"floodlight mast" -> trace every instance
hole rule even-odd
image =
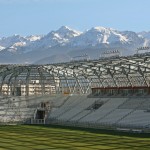
[[[137,54],[139,54],[139,51],[146,51],[150,50],[150,47],[141,47],[137,48],[136,52],[137,50]]]
[[[106,51],[101,54],[100,55],[101,58],[105,58],[116,57],[121,57],[121,52],[118,50],[114,50],[110,51]]]

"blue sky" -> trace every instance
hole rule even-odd
[[[35,34],[46,34],[52,30],[56,30],[61,26],[66,25],[72,28],[82,31],[89,29],[95,26],[101,26],[114,28],[120,30],[130,30],[138,32],[141,31],[150,31],[150,0],[0,0],[0,37],[13,35],[14,34],[28,35]]]

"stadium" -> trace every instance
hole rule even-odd
[[[22,125],[26,124],[39,125],[62,126],[67,128],[78,127],[84,130],[84,128],[103,130],[107,130],[123,132],[132,132],[137,134],[149,133],[150,129],[150,57],[149,53],[135,54],[137,55],[123,57],[115,56],[113,51],[113,57],[107,57],[96,60],[82,59],[84,60],[76,60],[64,63],[40,65],[1,65],[0,70],[0,81],[1,85],[0,90],[1,94],[0,101],[0,121],[1,125]],[[38,130],[42,129],[37,125],[33,131],[37,134]],[[16,126],[8,129],[13,131]],[[26,129],[29,126],[22,127]],[[146,148],[149,148],[148,144]],[[92,147],[88,149],[93,149]]]

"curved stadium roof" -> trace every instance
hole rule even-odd
[[[66,88],[73,93],[77,88],[80,89],[81,93],[88,93],[92,87],[129,87],[144,86],[149,87],[150,83],[150,55],[143,55],[139,56],[133,56],[125,57],[111,58],[96,60],[81,61],[77,61],[65,63],[54,64],[40,65],[0,65],[0,83],[1,85],[0,90],[2,91],[3,84],[8,86],[13,87],[24,84],[26,86],[36,80],[38,80],[40,85],[44,88],[45,84],[49,84],[54,86],[61,90],[59,88],[65,89]],[[42,92],[44,93],[44,89]]]

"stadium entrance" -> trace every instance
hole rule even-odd
[[[37,110],[36,117],[36,119],[44,119],[45,117],[45,111],[43,110]]]
[[[41,102],[39,106],[37,108],[34,115],[34,118],[31,119],[31,124],[45,124],[45,121],[50,110],[50,106],[49,102]]]

